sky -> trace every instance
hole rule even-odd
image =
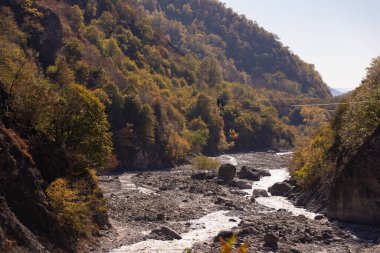
[[[268,31],[278,35],[282,43],[308,63],[314,64],[326,83],[333,88],[346,89],[352,89],[360,85],[361,81],[365,76],[366,69],[370,64],[372,59],[380,55],[380,0],[221,0],[228,7],[256,22]]]

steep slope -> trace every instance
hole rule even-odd
[[[315,70],[289,51],[272,35],[248,20],[237,15],[216,1],[191,2],[182,5],[182,1],[167,2],[163,1],[113,1],[95,0],[88,2],[76,0],[68,1],[19,1],[7,0],[2,2],[2,39],[3,51],[1,79],[12,93],[22,91],[22,87],[27,87],[25,77],[31,69],[40,74],[39,78],[48,86],[40,88],[48,93],[70,86],[80,85],[97,97],[106,109],[114,146],[113,166],[134,169],[161,168],[185,161],[188,157],[202,153],[215,154],[229,150],[250,150],[260,148],[292,147],[298,126],[303,124],[303,114],[288,105],[300,98],[330,98],[327,88]],[[182,21],[182,15],[175,15],[170,12],[174,4],[175,9],[194,8],[193,14]],[[48,128],[45,122],[37,122],[34,113],[27,112],[29,123],[41,129]],[[65,135],[50,128],[50,135],[62,142],[67,140]],[[223,98],[223,106],[218,106],[216,98]],[[276,98],[293,98],[293,101],[276,100]],[[17,60],[12,56],[19,54],[22,60]],[[230,37],[233,33],[239,43]],[[103,145],[98,140],[95,145]],[[209,15],[202,10],[209,10]],[[247,36],[244,31],[251,31]],[[24,108],[31,108],[32,103]]]
[[[235,68],[239,71],[248,74],[247,82],[256,87],[278,90],[292,95],[301,94],[306,94],[313,97],[326,98],[331,96],[329,91],[319,74],[315,71],[314,66],[303,61],[280,42],[277,36],[269,32],[244,16],[239,15],[219,1],[213,0],[200,1],[196,0],[181,0],[177,1],[165,0],[145,0],[134,2],[143,3],[145,8],[152,12],[155,22],[159,24],[163,23],[162,29],[169,35],[170,41],[184,52],[194,51],[199,55],[215,57],[229,68]],[[230,74],[227,71],[226,76],[234,81],[239,80],[239,76]],[[164,20],[160,15],[164,15],[169,21]]]
[[[334,181],[332,184],[331,194],[328,212],[329,217],[337,219],[374,225],[380,225],[380,137],[380,124],[375,131],[358,150],[356,154],[350,157],[350,159],[346,162],[337,163],[337,170]]]
[[[379,225],[380,215],[379,202],[380,194],[379,190],[380,182],[380,159],[379,139],[380,119],[380,58],[375,58],[368,70],[367,76],[360,87],[347,96],[337,110],[333,121],[319,130],[311,140],[302,147],[299,147],[293,158],[293,177],[303,189],[304,195],[301,199],[304,204],[308,198],[317,198],[320,207],[327,209],[327,216],[342,220],[370,224]]]

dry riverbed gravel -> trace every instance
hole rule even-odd
[[[357,226],[329,221],[323,217],[318,217],[318,220],[312,220],[302,216],[294,216],[285,210],[273,210],[254,202],[242,191],[236,188],[221,184],[216,177],[209,172],[206,180],[195,180],[190,177],[196,173],[189,164],[166,171],[154,171],[138,173],[114,173],[104,174],[99,177],[101,187],[109,204],[109,215],[112,228],[106,231],[100,231],[101,237],[94,245],[88,248],[88,252],[108,252],[113,249],[149,239],[168,240],[173,239],[170,234],[160,233],[151,233],[152,230],[161,231],[160,228],[164,226],[179,234],[187,232],[191,229],[189,221],[219,210],[227,210],[231,216],[238,217],[242,220],[237,228],[222,232],[221,235],[227,235],[232,232],[238,235],[238,243],[247,242],[249,246],[249,252],[287,252],[291,253],[304,252],[332,252],[336,253],[363,252],[380,253],[379,241],[380,233],[379,229],[369,227]],[[250,153],[229,155],[220,157],[223,162],[228,162],[234,157],[238,163],[238,169],[244,165],[265,170],[287,167],[290,156],[286,155],[279,156],[272,152],[256,152]],[[219,252],[219,242],[211,240],[194,245],[194,252]]]

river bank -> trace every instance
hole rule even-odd
[[[123,252],[127,253],[138,252],[181,252],[186,248],[192,247],[197,252],[218,252],[219,244],[213,240],[221,230],[237,233],[239,242],[248,242],[250,252],[377,252],[377,245],[372,242],[378,238],[369,241],[358,237],[338,223],[332,223],[321,216],[317,221],[305,210],[295,207],[285,199],[281,197],[258,198],[254,203],[249,196],[250,190],[244,191],[218,183],[215,177],[205,180],[195,180],[190,177],[195,173],[190,166],[182,166],[168,171],[156,171],[137,174],[126,173],[118,175],[106,175],[100,176],[100,183],[105,196],[108,200],[110,220],[113,228],[102,232],[102,237],[90,251],[95,252]],[[263,152],[241,154],[218,156],[220,161],[236,164],[238,168],[244,165],[272,171],[272,177],[264,178],[254,184],[253,188],[264,189],[277,180],[282,180],[288,176],[284,172],[289,162],[290,154],[279,154]],[[168,227],[183,238],[176,240],[156,231],[163,226]],[[264,238],[266,234],[271,234],[278,238],[279,242],[277,247],[264,246]]]

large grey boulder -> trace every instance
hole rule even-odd
[[[247,180],[242,179],[238,179],[237,181],[236,179],[236,187],[240,189],[252,189],[252,182]]]
[[[281,182],[279,183],[275,183],[273,186],[269,187],[268,191],[274,196],[284,196],[292,187],[289,183],[285,182]]]
[[[234,178],[236,174],[236,170],[237,170],[235,166],[231,164],[225,164],[221,165],[218,171],[218,177],[223,180],[223,181],[227,183],[231,182]]]
[[[264,243],[265,246],[276,247],[279,240],[279,236],[273,233],[267,233],[264,237],[264,241],[265,245]]]
[[[253,192],[252,197],[256,198],[257,197],[269,197],[269,196],[266,190],[260,189],[255,189]]]
[[[239,179],[246,179],[254,181],[259,181],[261,176],[259,172],[255,172],[249,169],[248,167],[244,166],[243,166],[240,171],[239,174]]]

